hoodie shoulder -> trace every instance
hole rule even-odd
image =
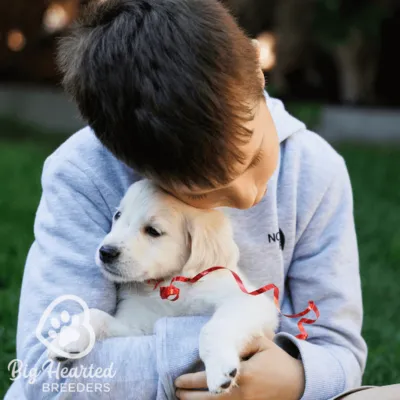
[[[326,172],[329,171],[325,168],[330,168],[343,160],[341,156],[334,148],[334,147],[318,134],[307,129],[303,129],[295,133],[287,139],[287,146],[301,158],[304,163],[309,164],[315,167],[317,165]]]
[[[86,127],[74,134],[69,138],[57,149],[48,157],[45,163],[44,174],[47,175],[54,173],[67,173],[69,170],[70,179],[74,180],[74,176],[71,171],[80,170],[103,195],[112,203],[112,207],[117,206],[120,199],[130,185],[140,177],[130,168],[119,160],[108,150],[101,143],[90,128]],[[71,170],[71,164],[75,167]]]
[[[71,163],[84,170],[99,163],[99,160],[113,157],[97,138],[93,132],[89,127],[85,127],[71,136],[62,144],[49,156],[48,160],[52,162],[63,161],[71,162]],[[116,158],[114,162],[118,162]]]
[[[293,134],[281,143],[281,174],[285,176],[285,182],[288,178],[296,188],[297,195],[309,202],[319,201],[336,176],[347,170],[342,156],[324,139],[315,133],[305,129]]]

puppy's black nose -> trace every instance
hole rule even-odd
[[[100,260],[105,263],[109,263],[116,260],[120,253],[119,249],[115,247],[106,245],[102,246],[99,250]]]

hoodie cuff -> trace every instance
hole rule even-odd
[[[200,359],[198,350],[199,342],[199,336],[201,329],[208,320],[208,317],[175,317],[173,318],[163,318],[157,321],[155,325],[157,370],[159,375],[159,382],[162,387],[159,387],[157,400],[165,399],[175,399],[175,387],[174,380],[183,374],[195,372],[204,370],[204,366]]]
[[[274,337],[274,342],[280,347],[292,356],[297,356],[303,363],[305,374],[305,389],[301,400],[322,400],[331,399],[345,390],[346,382],[346,378],[342,367],[337,359],[326,348],[309,342],[305,340],[300,340],[290,334],[284,333],[279,333]]]

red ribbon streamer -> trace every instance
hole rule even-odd
[[[306,309],[297,314],[282,314],[279,304],[279,288],[273,284],[269,284],[251,292],[246,289],[240,277],[233,271],[227,268],[219,266],[215,266],[203,271],[192,278],[189,278],[181,276],[174,277],[171,281],[169,286],[160,287],[160,295],[163,300],[168,299],[171,301],[175,301],[179,299],[180,289],[173,285],[174,282],[183,282],[192,284],[195,283],[210,273],[219,270],[228,270],[233,276],[242,292],[254,296],[256,296],[273,289],[274,297],[274,302],[280,314],[288,318],[298,318],[303,317],[313,311],[316,317],[315,319],[301,318],[297,325],[300,333],[295,337],[302,340],[307,340],[308,336],[303,324],[310,325],[318,320],[320,313],[316,305],[313,301],[309,301]],[[147,283],[155,283],[154,290],[159,286],[162,281],[155,280],[151,280]]]

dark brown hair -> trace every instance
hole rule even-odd
[[[255,48],[224,6],[216,0],[104,0],[88,4],[81,18],[60,42],[58,60],[64,76],[63,83],[66,90],[75,100],[81,113],[102,143],[118,158],[143,175],[157,179],[167,185],[171,183],[195,184],[204,187],[227,183],[236,171],[232,171],[233,160],[244,160],[239,147],[251,134],[243,124],[253,118],[254,109],[263,95],[263,89],[258,78],[258,58]]]

